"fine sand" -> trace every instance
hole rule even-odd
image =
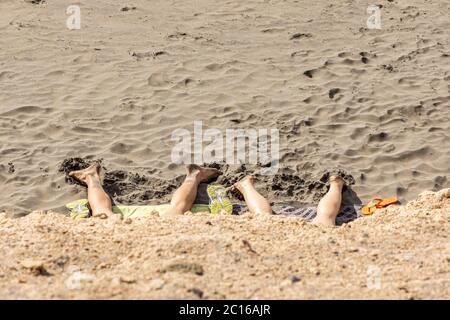
[[[366,27],[368,1],[356,0],[333,1],[279,0],[217,1],[120,0],[76,1],[81,9],[81,30],[69,30],[66,26],[68,0],[0,0],[0,298],[247,298],[251,299],[354,298],[450,299],[450,205],[449,188],[450,150],[450,3],[444,1],[380,0],[382,29],[372,31]],[[335,228],[320,228],[293,217],[219,216],[191,213],[177,218],[153,216],[134,220],[98,219],[73,220],[53,209],[86,195],[86,190],[67,177],[68,171],[96,162],[102,163],[104,187],[117,204],[143,204],[167,202],[183,179],[184,168],[171,162],[172,134],[175,129],[186,129],[193,134],[194,121],[203,121],[203,129],[279,129],[281,169],[273,176],[256,176],[258,190],[272,202],[315,204],[327,189],[326,182],[331,172],[338,172],[349,184],[344,200],[356,205],[375,196],[398,196],[404,206],[393,206]],[[225,172],[217,181],[227,187],[244,175],[258,172],[260,166],[214,164]]]
[[[369,217],[361,218],[337,228],[320,228],[296,218],[273,216],[213,216],[209,214],[194,214],[173,218],[153,217],[129,220],[97,219],[74,220],[59,213],[35,212],[25,217],[16,219],[0,215],[0,299],[32,298],[61,299],[83,298],[106,299],[115,298],[260,299],[302,299],[333,298],[368,299],[379,298],[422,299],[450,299],[450,189],[437,193],[427,192],[405,206],[384,209]]]
[[[276,128],[280,130],[281,164],[285,171],[309,182],[319,181],[326,171],[333,168],[342,168],[356,179],[353,189],[363,202],[372,197],[398,195],[402,201],[413,200],[422,190],[438,190],[449,185],[450,60],[448,2],[408,0],[378,1],[382,11],[382,30],[370,30],[366,28],[367,1],[300,1],[214,1],[118,0],[76,1],[81,9],[81,30],[67,30],[66,25],[68,1],[59,0],[43,1],[1,0],[0,5],[0,183],[0,210],[17,215],[26,214],[33,210],[54,208],[85,195],[85,189],[66,183],[64,175],[58,169],[64,160],[74,157],[103,160],[103,165],[110,171],[123,171],[116,179],[143,176],[149,181],[156,179],[176,181],[169,189],[161,182],[159,192],[135,195],[119,194],[120,200],[142,204],[171,193],[180,181],[183,168],[171,163],[171,132],[184,127],[192,132],[194,120],[204,121],[204,128]],[[317,199],[308,193],[298,193],[295,200],[309,202]],[[270,186],[263,186],[261,190],[271,195]],[[152,190],[154,183],[150,182],[143,187]]]

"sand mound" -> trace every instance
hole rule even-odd
[[[450,298],[450,244],[448,237],[450,230],[450,188],[439,192],[426,192],[404,206],[393,206],[379,211],[372,216],[358,219],[341,227],[326,229],[314,226],[298,219],[277,216],[265,217],[247,215],[239,216],[213,216],[206,214],[187,215],[176,218],[153,217],[123,221],[94,219],[74,220],[53,212],[36,212],[16,219],[0,214],[0,298],[7,299],[27,298],[63,299],[76,298],[205,298],[243,298],[247,299],[270,298],[306,299],[315,298],[382,298],[425,299]]]
[[[256,188],[266,196],[272,203],[311,204],[315,205],[326,192],[329,184],[328,179],[331,174],[339,175],[346,181],[347,185],[344,195],[344,202],[353,204],[361,202],[351,188],[354,183],[354,177],[341,169],[322,172],[319,176],[313,177],[303,174],[298,174],[287,168],[283,168],[275,174],[268,176],[259,174],[261,166],[232,165],[213,163],[204,165],[220,169],[222,173],[217,180],[210,182],[221,184],[230,190],[230,195],[235,197],[234,202],[242,200],[237,193],[231,192],[232,185],[247,175],[254,175],[256,182]],[[179,175],[172,179],[161,179],[151,174],[152,170],[148,168],[148,175],[126,170],[108,170],[103,164],[103,159],[93,159],[76,157],[65,159],[60,165],[58,171],[65,175],[66,184],[74,185],[80,192],[85,192],[85,187],[67,174],[72,171],[83,169],[94,163],[99,163],[103,167],[102,174],[103,186],[105,190],[117,204],[128,205],[140,205],[165,203],[169,201],[174,190],[180,186],[185,176]],[[201,195],[197,195],[200,203],[205,197],[205,184],[201,184],[200,189]],[[85,195],[79,195],[78,198],[85,197]]]

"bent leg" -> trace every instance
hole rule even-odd
[[[100,167],[98,164],[94,164],[89,167],[83,170],[73,171],[68,175],[78,180],[84,184],[88,186],[88,198],[89,204],[91,208],[93,216],[109,216],[113,214],[112,209],[112,203],[110,198],[103,188],[102,188],[99,174],[100,172]]]
[[[193,164],[186,166],[187,174],[185,180],[181,186],[175,191],[173,195],[170,203],[170,207],[166,213],[166,215],[179,215],[183,214],[191,209],[196,197],[198,186],[201,182],[206,182],[220,175],[222,173],[218,170],[213,168],[204,168]]]
[[[235,184],[235,187],[241,192],[244,197],[247,206],[250,212],[256,214],[272,214],[272,210],[270,205],[268,201],[255,189],[254,185],[253,176],[248,176],[243,179]]]
[[[342,200],[342,190],[344,185],[344,181],[339,177],[335,176],[330,176],[330,188],[326,195],[321,199],[318,205],[317,210],[317,216],[314,218],[313,223],[328,226],[335,226],[335,221],[340,209]]]

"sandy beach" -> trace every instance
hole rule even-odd
[[[382,30],[367,30],[367,1],[346,1],[339,7],[332,1],[228,1],[196,1],[194,5],[184,1],[79,1],[82,23],[80,30],[67,30],[67,1],[48,1],[42,4],[10,0],[1,2],[0,119],[0,182],[9,191],[0,193],[0,209],[17,214],[55,207],[82,196],[85,191],[68,185],[57,169],[63,160],[70,157],[104,158],[106,168],[168,179],[184,173],[183,168],[170,163],[171,132],[178,128],[192,129],[194,120],[202,120],[207,128],[279,128],[281,164],[303,177],[314,178],[331,167],[343,167],[356,178],[354,190],[363,201],[375,196],[397,195],[403,200],[411,200],[424,190],[438,190],[448,186],[449,158],[449,72],[450,50],[448,46],[448,3],[413,1],[382,1]],[[137,9],[123,11],[130,6]]]
[[[268,0],[230,1],[124,0],[75,1],[81,12],[81,29],[68,30],[66,9],[74,3],[64,0],[1,0],[0,11],[0,298],[236,298],[251,299],[378,298],[425,299],[450,298],[449,200],[441,190],[449,188],[450,154],[450,3],[439,1],[380,0],[376,3],[381,13],[381,29],[367,28],[369,1],[351,0],[341,1]],[[315,205],[326,190],[325,179],[332,170],[340,170],[351,188],[350,203],[365,203],[373,197],[397,196],[402,204],[333,229],[323,229],[293,218],[240,216],[224,217],[188,214],[177,219],[157,217],[119,221],[92,219],[74,221],[54,209],[86,196],[86,189],[67,178],[67,173],[97,161],[102,165],[105,188],[116,204],[135,205],[166,203],[183,180],[184,168],[171,160],[173,130],[185,129],[193,133],[194,121],[202,121],[204,129],[279,129],[280,170],[271,176],[257,178],[257,189],[273,203],[288,202]],[[221,166],[225,174],[217,181],[227,187],[245,174],[254,174],[254,166]],[[69,290],[65,281],[74,273],[87,275],[80,289]],[[383,290],[367,288],[367,273],[373,266]]]

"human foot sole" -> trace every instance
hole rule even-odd
[[[95,176],[99,177],[100,171],[101,168],[99,164],[93,164],[87,168],[80,170],[70,172],[68,175],[76,180],[81,183],[85,185],[87,184],[86,180],[89,175]]]
[[[188,179],[189,177],[193,178],[197,177],[199,178],[201,182],[207,182],[212,180],[216,178],[223,173],[219,170],[214,168],[205,167],[201,167],[197,165],[193,164],[191,164],[186,166],[187,175]]]

